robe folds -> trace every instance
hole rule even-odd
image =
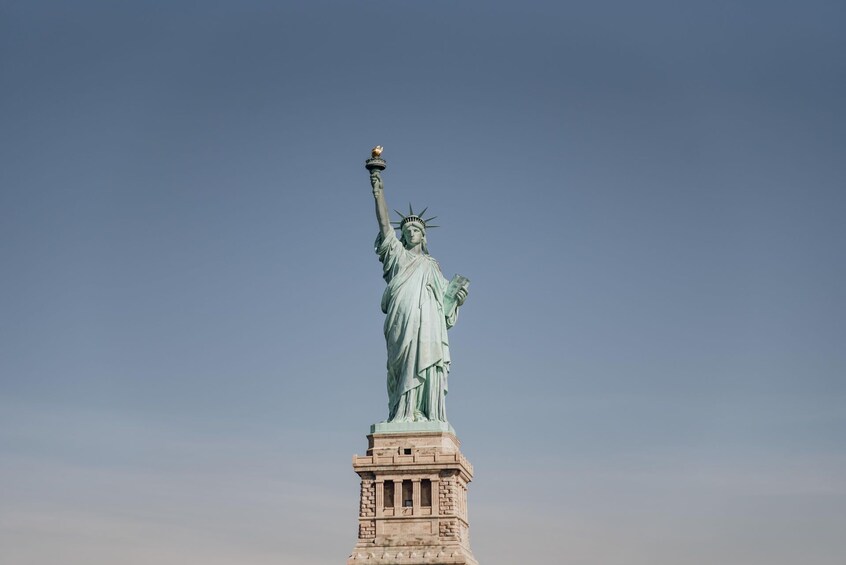
[[[381,303],[382,310],[386,315],[384,330],[387,348],[387,385],[389,401],[389,421],[401,422],[424,421],[447,421],[445,406],[450,359],[447,331],[456,322],[458,307],[448,318],[444,313],[444,296],[448,283],[435,260],[427,254],[415,254],[407,251],[392,231],[387,237],[377,236],[376,252],[383,266],[383,277],[387,284]]]

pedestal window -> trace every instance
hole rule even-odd
[[[394,493],[395,491],[394,482],[389,480],[384,481],[383,494],[383,504],[384,508],[394,508]]]

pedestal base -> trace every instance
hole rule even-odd
[[[380,564],[437,565],[479,565],[470,548],[467,508],[467,484],[472,480],[473,468],[459,450],[460,443],[449,424],[409,424],[415,431],[379,424],[372,427],[368,440],[367,455],[353,457],[353,468],[361,479],[361,489],[358,540],[348,560],[348,565]]]
[[[398,564],[409,565],[479,565],[476,560],[462,548],[455,549],[448,547],[416,547],[408,546],[402,547],[380,549],[375,552],[366,549],[362,551],[357,547],[347,561],[347,565],[394,565]]]

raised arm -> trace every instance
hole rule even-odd
[[[373,169],[370,173],[370,179],[373,191],[375,201],[376,215],[382,237],[385,238],[390,234],[394,232],[390,222],[389,214],[383,191],[383,183],[379,170]]]

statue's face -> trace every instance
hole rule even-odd
[[[403,232],[406,248],[411,248],[423,242],[424,236],[423,230],[417,225],[413,223],[410,223],[403,227]]]

